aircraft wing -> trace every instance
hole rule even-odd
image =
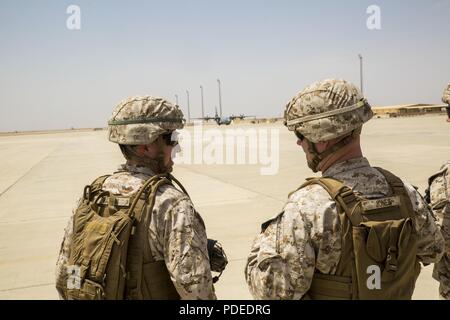
[[[242,120],[246,118],[256,118],[256,116],[251,116],[243,115],[244,114],[237,116],[231,116],[230,119],[232,120],[236,119],[240,119]]]
[[[192,118],[190,119],[197,120],[204,120],[207,121],[216,119],[213,117],[205,117],[203,118]]]

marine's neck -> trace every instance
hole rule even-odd
[[[354,159],[362,158],[363,156],[359,138],[357,138],[351,142],[327,157],[319,163],[318,168],[322,173],[328,170],[332,166],[339,163]]]

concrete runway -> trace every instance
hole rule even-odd
[[[54,268],[64,229],[72,209],[84,186],[98,176],[113,172],[122,161],[122,156],[117,146],[107,141],[105,131],[68,132],[62,133],[0,136],[0,209],[0,295],[0,299],[57,299],[57,294],[54,285]],[[272,176],[260,176],[260,165],[178,165],[173,173],[185,186],[206,223],[208,236],[221,241],[231,262],[216,287],[218,299],[251,299],[244,278],[244,270],[247,254],[262,222],[280,212],[289,192],[297,188],[311,173],[306,165],[303,153],[297,145],[295,137],[280,124],[250,126],[245,124],[219,128],[223,134],[224,130],[238,128],[264,130],[278,130],[280,139],[279,154],[279,173]],[[424,191],[428,177],[450,158],[450,124],[446,123],[444,115],[419,117],[388,119],[375,119],[366,125],[362,136],[363,151],[373,165],[380,166],[393,171]],[[431,278],[432,266],[423,269],[417,284],[415,299],[438,299],[438,283]]]

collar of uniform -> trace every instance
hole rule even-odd
[[[127,163],[120,165],[118,169],[120,171],[124,171],[134,173],[139,173],[151,176],[155,175],[155,174],[150,168],[142,166],[138,166]]]
[[[370,167],[370,163],[365,157],[361,158],[353,159],[338,163],[334,164],[323,173],[323,177],[332,177],[344,172],[347,171],[353,170],[366,167]]]

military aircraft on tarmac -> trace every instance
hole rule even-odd
[[[217,108],[215,110],[215,115],[216,116],[212,117],[207,116],[203,118],[194,118],[197,120],[206,120],[204,121],[214,120],[219,126],[224,125],[230,125],[233,120],[238,119],[242,120],[246,118],[250,118],[255,116],[247,116],[243,114],[236,116],[232,115],[227,117],[221,117],[218,115]]]

